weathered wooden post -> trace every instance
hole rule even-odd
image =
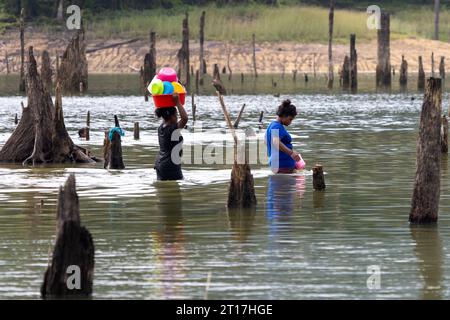
[[[404,58],[404,55],[402,55],[402,60],[400,68],[400,74],[399,81],[401,89],[405,89],[407,85],[408,66],[407,62]]]
[[[439,21],[440,5],[440,1],[438,0],[434,0],[434,9],[435,13],[434,28],[434,40],[439,40]]]
[[[235,121],[233,125],[234,128],[237,129],[241,120],[246,104],[243,104],[238,115],[238,116]]]
[[[357,77],[357,61],[356,40],[356,36],[355,34],[351,34],[350,39],[350,71],[349,69],[350,75],[350,85],[352,92],[356,92],[358,84]]]
[[[318,164],[316,164],[313,168],[313,189],[316,190],[324,190],[326,187],[323,169],[322,165]]]
[[[82,27],[71,40],[62,58],[58,73],[58,77],[64,94],[74,94],[80,92],[80,81],[82,84],[83,91],[88,90],[88,65],[86,55],[86,45],[84,28]]]
[[[188,90],[190,86],[190,74],[189,70],[190,66],[189,39],[189,26],[188,19],[189,17],[187,11],[183,20],[182,27],[182,46],[177,55],[179,64],[179,78],[182,79],[184,75],[184,83]]]
[[[334,76],[334,68],[333,64],[332,45],[333,36],[334,20],[334,0],[330,0],[329,19],[329,31],[328,52],[328,78],[327,85],[328,89],[332,89],[333,88]]]
[[[112,129],[112,132],[105,132],[105,138],[103,147],[104,161],[104,169],[124,169],[125,167],[123,162],[121,140],[121,131],[119,121],[116,114],[114,117],[115,121],[115,128]]]
[[[9,59],[8,53],[5,49],[5,57],[6,67],[6,71],[7,75],[10,74]]]
[[[439,70],[440,78],[443,80],[445,80],[445,57],[442,56],[440,61]]]
[[[344,58],[344,60],[342,68],[340,77],[341,77],[342,88],[347,90],[350,86],[350,60],[348,56],[346,55]]]
[[[44,50],[42,54],[41,67],[41,76],[43,84],[45,89],[51,92],[52,86],[52,71],[51,67],[50,58],[48,51]]]
[[[20,34],[20,45],[21,59],[19,87],[19,91],[21,92],[25,92],[26,88],[25,79],[25,51],[24,30],[24,8],[22,8],[20,14],[19,22]]]
[[[442,116],[441,135],[441,152],[447,154],[448,152],[448,133],[449,127],[448,120],[445,114]]]
[[[422,56],[419,56],[419,62],[418,79],[418,90],[423,91],[425,87],[425,74],[423,66]]]
[[[430,78],[427,82],[420,119],[419,132],[417,143],[417,155],[416,166],[417,166],[412,197],[412,203],[409,218],[409,222],[419,224],[432,223],[438,221],[438,213],[440,193],[441,153],[441,106],[442,96],[441,79],[435,78]]]
[[[254,181],[246,154],[244,155],[245,159],[245,163],[243,164],[238,163],[238,157],[237,153],[238,145],[238,139],[233,126],[227,109],[224,102],[223,98],[219,92],[217,93],[227,125],[230,130],[234,140],[234,163],[232,168],[230,185],[229,188],[228,202],[227,204],[228,208],[252,208],[256,206],[257,202],[254,187]]]
[[[52,255],[51,262],[45,273],[43,283],[41,287],[41,296],[45,299],[90,296],[93,291],[93,281],[95,258],[95,251],[93,239],[88,229],[81,225],[80,214],[79,201],[76,189],[75,175],[71,174],[65,183],[64,187],[60,187],[58,198],[57,211],[57,219],[56,240]]]
[[[390,14],[382,11],[380,18],[380,28],[377,32],[377,39],[378,48],[377,53],[378,61],[376,71],[376,83],[378,87],[391,88],[391,73],[390,50]]]
[[[200,76],[199,80],[199,84],[203,86],[204,82],[203,78],[206,73],[204,61],[204,38],[205,18],[206,12],[204,11],[203,10],[200,19],[200,24],[199,39],[200,37],[199,43],[200,47],[199,52],[199,65],[200,63],[199,72],[199,76]]]
[[[254,77],[257,78],[258,76],[257,70],[256,57],[256,39],[255,34],[252,34],[252,45],[253,57],[253,61]]]
[[[139,140],[140,138],[140,131],[139,122],[135,122],[134,125],[134,138],[135,140]]]

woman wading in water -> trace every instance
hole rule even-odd
[[[158,180],[182,180],[183,178],[181,167],[182,148],[183,138],[179,131],[185,127],[188,121],[188,116],[185,109],[181,104],[177,93],[174,93],[173,96],[176,103],[176,107],[158,108],[155,111],[156,117],[164,119],[158,130],[158,138],[160,149],[155,162],[155,168]],[[178,120],[177,109],[180,116],[180,120]]]

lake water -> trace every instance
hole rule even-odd
[[[162,299],[175,298],[216,299],[309,299],[450,298],[450,256],[446,249],[450,244],[450,189],[447,157],[443,158],[442,184],[439,223],[431,227],[411,227],[408,220],[415,168],[416,139],[422,95],[415,92],[386,94],[362,93],[357,95],[302,92],[277,98],[272,95],[233,95],[224,97],[234,119],[243,103],[247,105],[240,128],[251,128],[257,138],[264,132],[258,129],[259,111],[265,110],[265,126],[274,117],[276,106],[287,96],[299,107],[299,115],[288,130],[294,135],[294,145],[302,154],[309,170],[314,163],[322,163],[326,172],[327,189],[323,192],[313,191],[310,170],[295,176],[272,176],[264,164],[252,164],[258,205],[255,211],[230,212],[225,207],[231,166],[226,164],[185,164],[183,168],[186,179],[180,182],[157,182],[153,164],[158,149],[155,134],[159,124],[152,111],[153,107],[139,96],[128,95],[77,97],[63,98],[66,127],[75,143],[87,147],[100,157],[104,131],[113,126],[113,115],[117,114],[126,133],[122,143],[126,170],[104,171],[102,164],[69,166],[23,167],[19,165],[0,165],[0,298],[39,299],[39,290],[55,237],[55,209],[58,189],[71,172],[76,174],[82,222],[92,233],[96,248],[94,286],[94,299]],[[225,124],[217,97],[201,95],[197,99],[197,118],[203,122],[204,133],[193,133],[192,126],[183,132],[186,150],[222,143]],[[14,115],[20,112],[22,96],[9,95],[0,97],[0,148],[14,129]],[[367,287],[370,265],[381,269],[381,289],[372,290]],[[78,139],[77,130],[85,125],[85,116],[88,109],[91,113],[91,141]],[[141,140],[133,141],[132,127],[135,120],[141,123]],[[445,95],[442,106],[446,111],[449,97]],[[210,277],[209,291],[205,292],[208,273]]]

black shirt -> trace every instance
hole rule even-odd
[[[183,179],[181,167],[182,148],[183,138],[179,131],[175,132],[178,128],[178,124],[165,125],[163,122],[158,129],[158,138],[159,142],[160,150],[155,162],[155,168],[157,172],[157,176],[158,180],[179,180]],[[180,164],[173,163],[172,159],[172,152],[175,147],[179,150],[178,159],[173,159],[174,160]],[[172,136],[173,138],[176,141],[172,141]]]

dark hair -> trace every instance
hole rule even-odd
[[[293,105],[289,99],[285,100],[284,100],[280,106],[279,106],[276,114],[280,117],[285,117],[290,116],[294,117],[297,116],[297,113],[295,105]]]
[[[168,120],[174,115],[175,115],[177,111],[175,107],[166,107],[164,108],[156,108],[155,113],[158,118],[162,118],[167,121]]]

